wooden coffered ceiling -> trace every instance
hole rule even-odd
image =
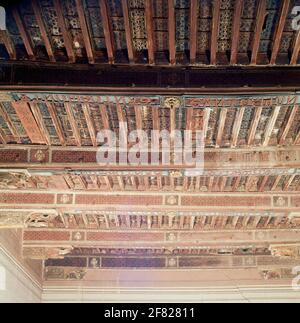
[[[297,0],[278,1],[274,0],[207,0],[203,1],[193,0],[144,0],[68,0],[64,1],[54,0],[19,1],[19,5],[7,7],[7,32],[1,32],[1,40],[0,55],[1,59],[55,63],[59,64],[64,62],[84,64],[120,64],[200,66],[219,65],[225,66],[238,65],[248,66],[263,65],[298,65],[300,44],[298,32],[292,29],[292,8],[297,5]]]
[[[0,110],[1,133],[0,168],[0,226],[4,229],[18,228],[23,230],[23,254],[25,258],[44,260],[46,281],[88,279],[90,271],[118,268],[187,269],[255,268],[262,279],[288,279],[299,258],[300,221],[299,206],[300,178],[299,117],[299,94],[286,92],[209,95],[184,95],[171,98],[179,104],[173,109],[167,102],[172,96],[131,94],[125,95],[102,95],[94,93],[18,91],[2,91]],[[122,135],[118,122],[126,122],[129,131],[143,130],[149,133],[153,130],[203,130],[205,134],[204,172],[196,176],[189,175],[186,164],[125,166],[118,163],[100,167],[96,159],[98,144],[95,135],[104,128]]]
[[[296,1],[89,1],[23,1],[19,6],[7,8],[8,32],[2,32],[0,75],[0,230],[21,229],[24,258],[43,261],[44,281],[98,281],[103,271],[113,269],[138,269],[176,271],[192,269],[237,271],[243,269],[255,271],[256,283],[290,280],[294,266],[299,264],[300,228],[300,95],[300,74],[297,66],[299,49],[298,33],[291,30],[291,10]],[[143,130],[149,134],[153,130],[201,130],[205,133],[204,172],[191,177],[185,164],[125,166],[120,164],[99,166],[96,159],[98,146],[97,133],[102,130],[111,130],[123,136],[118,122],[126,123],[128,130]],[[174,109],[167,104],[170,98],[178,103]]]

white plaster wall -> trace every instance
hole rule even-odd
[[[4,250],[0,248],[0,303],[37,303],[41,302],[41,289],[39,285],[9,256]]]

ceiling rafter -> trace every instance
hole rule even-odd
[[[281,6],[279,19],[276,28],[274,35],[273,42],[272,53],[270,63],[270,64],[275,66],[278,55],[280,49],[280,45],[282,40],[283,33],[286,22],[287,17],[289,13],[290,4],[290,0],[283,0]]]
[[[257,15],[256,26],[255,28],[253,41],[251,53],[251,65],[257,65],[257,62],[260,44],[261,36],[263,29],[264,24],[267,13],[267,1],[265,0],[259,0],[259,2],[257,10]]]
[[[231,65],[236,65],[238,60],[238,51],[240,34],[241,22],[244,4],[244,0],[237,0],[235,6],[234,16],[233,23],[232,42],[231,43],[231,54],[230,61]]]
[[[29,58],[29,59],[34,60],[36,59],[36,57],[34,53],[34,48],[31,40],[27,30],[21,17],[18,8],[13,8],[12,12],[17,26],[18,28],[23,42],[27,53]]]
[[[114,38],[112,30],[112,26],[110,16],[107,0],[99,0],[100,9],[103,26],[103,28],[105,39],[106,46],[107,50],[108,60],[110,64],[113,64],[115,60],[115,47]]]
[[[68,58],[71,63],[75,63],[76,59],[75,55],[72,41],[71,36],[67,28],[65,19],[63,14],[64,12],[61,1],[59,0],[52,0],[54,1],[54,5],[56,12],[58,20],[58,24],[63,36],[64,43]]]
[[[52,47],[51,42],[50,42],[46,28],[42,14],[40,5],[38,0],[32,0],[32,2],[31,2],[35,17],[40,30],[43,41],[45,45],[46,50],[49,58],[51,62],[56,62],[55,56]]]
[[[213,5],[213,9],[212,26],[211,43],[210,64],[212,65],[216,65],[217,63],[218,42],[219,27],[220,21],[220,15],[221,1],[219,0],[214,0]]]
[[[156,64],[155,63],[155,55],[154,40],[154,36],[153,17],[153,5],[152,0],[145,0],[145,19],[147,35],[148,60],[150,65]]]
[[[83,39],[89,63],[94,65],[95,61],[94,52],[88,27],[87,23],[84,9],[82,0],[76,0],[76,6],[79,19],[82,32],[83,36]]]

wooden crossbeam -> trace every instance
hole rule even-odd
[[[213,188],[214,178],[212,175],[210,178],[209,176],[208,190],[211,192]]]
[[[142,130],[143,128],[143,122],[141,110],[142,108],[141,106],[137,106],[137,104],[134,108],[135,110],[136,126],[137,130]]]
[[[281,109],[281,106],[276,106],[273,110],[272,114],[268,122],[267,126],[265,130],[265,134],[264,137],[263,146],[267,146],[268,145],[273,133],[274,127],[276,123],[277,119]]]
[[[300,127],[298,130],[298,133],[294,141],[294,144],[297,145],[300,143]]]
[[[257,64],[257,60],[259,49],[261,37],[266,16],[267,12],[266,10],[267,8],[267,1],[265,0],[259,0],[258,8],[257,11],[256,24],[253,41],[252,48],[251,61],[251,65],[255,65]]]
[[[237,191],[240,185],[241,181],[241,176],[238,176],[234,181],[233,188],[232,186],[232,191],[235,192]]]
[[[72,107],[70,103],[68,102],[66,102],[65,105],[65,107],[67,114],[72,130],[76,143],[78,147],[81,147],[81,137],[78,128],[76,120],[74,116]]]
[[[107,0],[99,0],[100,9],[103,26],[103,28],[105,39],[106,46],[109,64],[113,64],[115,59],[115,53],[114,55],[115,49],[114,40],[110,16]]]
[[[150,185],[149,177],[148,176],[144,176],[143,178],[146,191],[147,190],[149,190],[151,188]]]
[[[297,175],[291,175],[285,185],[283,190],[286,191],[288,191],[293,182]]]
[[[130,21],[128,4],[127,0],[122,0],[122,4],[124,23],[125,28],[126,40],[127,48],[129,61],[131,64],[135,62],[135,56],[133,42],[131,26]]]
[[[61,145],[65,146],[66,145],[66,141],[61,123],[57,115],[53,104],[49,102],[47,102],[45,103],[47,107],[52,120],[54,126],[61,144]]]
[[[158,144],[159,144],[158,132],[160,131],[160,126],[159,113],[159,109],[156,107],[152,107],[152,116],[153,130],[157,132],[154,133],[154,138],[153,138],[155,143]]]
[[[103,125],[104,126],[104,130],[108,130],[110,129],[110,125],[108,116],[106,107],[105,105],[101,105],[100,107],[100,111]]]
[[[17,58],[17,56],[15,46],[9,35],[7,31],[1,30],[0,31],[0,43],[1,41],[4,45],[8,54],[10,59],[12,60],[16,60]]]
[[[158,190],[162,190],[163,189],[162,176],[158,175],[160,176],[157,176]]]
[[[126,120],[122,105],[121,104],[119,101],[117,104],[117,112],[119,123],[120,124],[127,127],[127,120]],[[123,139],[127,141],[127,137],[128,135],[125,128],[123,127],[121,127],[120,130],[120,135]]]
[[[12,13],[21,36],[23,42],[27,53],[29,58],[33,60],[37,59],[36,58],[34,52],[33,46],[29,35],[28,34],[27,30],[21,17],[18,9],[17,8],[13,8]]]
[[[188,177],[184,177],[183,186],[183,191],[187,191],[189,188],[189,178]]]
[[[258,190],[259,192],[263,192],[265,191],[265,187],[269,179],[269,176],[264,176],[259,186]]]
[[[238,140],[241,127],[245,111],[245,107],[242,107],[237,111],[234,123],[232,134],[232,140],[231,145],[232,147],[236,147],[238,143]]]
[[[222,178],[221,176],[220,183],[220,191],[223,192],[225,190],[227,181],[227,177],[223,176]]]
[[[125,190],[125,186],[123,178],[121,176],[117,176],[118,183],[120,187],[121,190]]]
[[[96,63],[95,62],[94,54],[90,36],[87,23],[84,9],[83,5],[82,0],[76,0],[76,6],[81,28],[86,51],[89,63],[92,64]]]
[[[154,37],[153,18],[153,13],[152,0],[145,0],[145,14],[146,22],[145,20],[146,26],[147,36],[147,40],[148,54],[149,64],[152,65],[155,63],[155,56],[154,41]]]
[[[0,102],[0,115],[6,123],[10,131],[15,138],[16,138],[18,143],[20,143],[20,137],[16,128],[8,114]]]
[[[193,108],[188,108],[186,114],[186,130],[191,130],[192,132],[193,128],[193,115],[194,111]]]
[[[97,147],[97,136],[93,120],[92,119],[89,106],[88,104],[82,104],[82,107],[86,121],[88,129],[91,139],[93,146]]]
[[[171,66],[176,64],[176,33],[175,28],[176,30],[175,17],[175,11],[174,0],[168,0],[168,21],[169,41],[169,58]]]
[[[273,42],[272,53],[270,63],[271,65],[275,65],[279,51],[283,33],[287,17],[289,13],[290,4],[290,0],[283,0],[282,3],[280,11],[280,15],[276,28],[274,35]]]
[[[67,29],[65,19],[63,13],[64,11],[62,7],[62,2],[59,0],[52,0],[54,1],[54,5],[56,12],[58,20],[58,25],[61,30],[64,42],[66,51],[68,56],[68,58],[71,63],[75,63],[76,59],[73,48],[72,40],[69,32]]]
[[[278,185],[280,182],[282,178],[282,176],[280,175],[278,176],[277,176],[272,186],[271,191],[275,191],[276,190]]]
[[[137,180],[135,176],[132,176],[130,177],[131,181],[132,187],[134,190],[138,190],[138,185]]]
[[[221,110],[219,119],[218,132],[216,142],[216,146],[219,147],[222,145],[224,129],[225,127],[226,119],[228,110],[226,108]]]
[[[240,30],[241,20],[243,9],[244,4],[244,0],[237,0],[235,6],[234,16],[232,33],[231,52],[230,64],[233,65],[237,64],[237,58],[239,42]]]
[[[261,107],[257,107],[254,114],[250,128],[248,136],[248,144],[249,146],[253,144],[255,137],[255,136],[260,119],[262,112],[263,108]]]
[[[2,129],[1,127],[0,130],[0,139],[1,143],[5,145],[6,143],[7,145],[7,139],[5,134],[3,130]]]
[[[279,142],[280,145],[283,145],[285,142],[288,134],[291,128],[291,127],[295,120],[296,115],[298,111],[298,104],[291,109],[290,115],[286,124],[285,125],[280,137]]]
[[[175,178],[171,177],[170,180],[170,187],[172,191],[173,189],[173,192],[176,188],[175,182]]]
[[[55,62],[56,61],[52,47],[51,43],[49,39],[48,35],[44,22],[42,15],[41,8],[39,2],[36,0],[32,0],[31,2],[32,6],[35,16],[36,20],[40,30],[41,36],[45,45],[46,50],[49,58],[51,62]]]
[[[114,186],[112,181],[110,177],[108,176],[104,176],[104,180],[108,189],[111,191],[113,191]]]
[[[203,118],[203,130],[202,128],[203,132],[204,138],[205,139],[207,138],[207,134],[208,130],[210,117],[211,111],[211,109],[210,108],[206,108],[203,113],[204,113]]]
[[[38,125],[37,121],[36,121],[28,103],[23,101],[14,101],[16,102],[12,102],[12,107],[13,106],[28,136],[33,144],[42,144],[42,145],[46,144],[46,142],[41,130]]]
[[[190,13],[190,61],[191,65],[196,63],[197,49],[197,41],[198,25],[198,21],[199,9],[198,0],[191,0]]]
[[[220,19],[220,11],[221,1],[219,0],[214,0],[213,7],[212,29],[211,36],[211,47],[210,64],[212,65],[216,65],[217,61],[218,40],[219,27]]]
[[[46,143],[49,147],[51,145],[51,141],[50,136],[48,130],[46,126],[43,118],[39,107],[37,103],[30,103],[30,107],[36,121],[40,129]]]
[[[300,31],[298,31],[295,38],[293,48],[292,55],[290,63],[290,65],[297,65],[300,49]]]

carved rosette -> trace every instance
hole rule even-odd
[[[168,97],[164,99],[164,107],[166,108],[173,109],[177,109],[181,106],[181,102],[180,98],[176,97]]]

